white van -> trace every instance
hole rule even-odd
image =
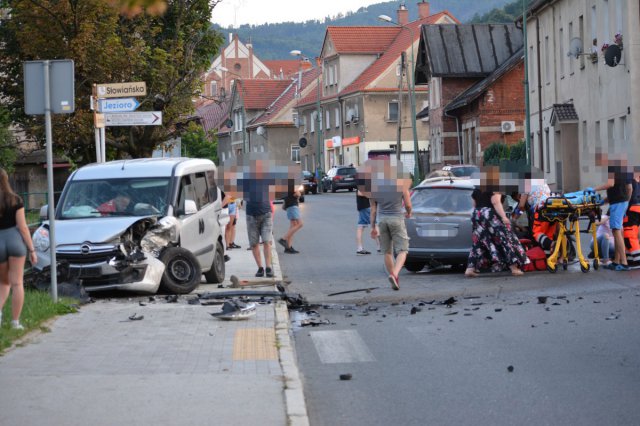
[[[220,283],[224,280],[225,270],[223,235],[224,225],[228,218],[222,213],[221,192],[217,185],[217,168],[211,160],[182,158],[153,158],[145,159],[122,160],[87,165],[74,172],[66,183],[56,209],[56,253],[59,282],[80,282],[87,291],[118,289],[155,294],[161,288],[171,293],[186,294],[195,289],[200,282],[203,273],[208,282]],[[50,265],[49,224],[46,220],[35,232],[33,238],[38,257],[36,268],[45,271]]]

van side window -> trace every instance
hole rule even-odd
[[[210,203],[209,197],[209,193],[207,189],[207,181],[206,177],[205,172],[199,172],[195,174],[194,184],[196,200],[197,205],[199,210],[200,210]]]
[[[209,198],[210,202],[214,202],[217,200],[218,196],[217,186],[216,181],[216,172],[211,170],[210,170],[206,172],[208,187],[209,194]]]
[[[178,215],[184,215],[185,209],[185,201],[188,200],[195,201],[197,206],[196,192],[195,188],[192,182],[191,176],[183,176],[180,183],[180,190],[179,194],[177,211]]]

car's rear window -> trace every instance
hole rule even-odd
[[[351,176],[356,175],[357,172],[355,168],[345,168],[341,169],[338,169],[338,175],[347,175]]]
[[[471,196],[472,190],[459,188],[416,188],[411,198],[413,211],[417,213],[439,213],[443,214],[450,213],[470,213],[473,209],[473,204]]]
[[[480,170],[479,169],[478,167],[472,166],[474,167],[453,167],[449,170],[453,175],[457,177],[470,176],[474,173]]]

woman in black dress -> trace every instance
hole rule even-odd
[[[475,204],[472,219],[473,230],[472,239],[473,244],[469,256],[465,277],[477,277],[479,270],[490,269],[495,272],[502,271],[509,268],[513,276],[519,276],[523,275],[522,267],[529,262],[524,249],[511,229],[510,221],[505,212],[502,204],[504,196],[498,190],[497,182],[498,170],[489,170],[485,173],[489,176],[480,189],[476,188],[472,194]]]

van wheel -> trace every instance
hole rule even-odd
[[[408,271],[413,272],[420,272],[425,266],[425,262],[417,261],[408,261],[410,262],[405,262],[404,266]]]
[[[198,260],[189,250],[179,247],[169,247],[164,249],[159,258],[165,265],[165,270],[161,282],[161,287],[167,291],[174,294],[187,294],[194,290],[200,282],[202,273]]]
[[[210,270],[204,273],[207,283],[220,283],[224,282],[225,274],[224,247],[220,241],[218,241],[215,256]]]

